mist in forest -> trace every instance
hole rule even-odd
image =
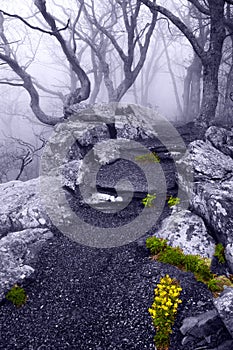
[[[36,0],[16,1],[2,0],[0,7],[0,94],[1,98],[0,113],[0,146],[1,162],[5,162],[4,169],[0,175],[0,183],[16,178],[24,180],[38,175],[39,155],[56,122],[56,118],[62,118],[67,104],[83,102],[89,104],[116,101],[135,103],[157,110],[172,122],[191,122],[200,113],[203,83],[204,60],[187,37],[165,14],[152,11],[143,1],[129,0],[125,1],[73,0]],[[172,0],[168,2],[160,0],[160,4],[182,21],[196,38],[197,43],[203,51],[210,48],[211,22],[204,5],[196,7],[193,1]],[[227,89],[232,57],[232,35],[226,35],[222,52],[222,61],[219,71],[219,96],[216,115],[221,116],[226,104]],[[232,5],[225,3],[225,16],[230,20],[232,15]],[[19,169],[26,158],[22,173]],[[86,81],[90,82],[89,92],[87,86]]]

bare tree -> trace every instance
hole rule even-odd
[[[95,9],[94,1],[92,0],[90,5],[86,2],[84,6],[85,17],[92,28],[92,38],[84,33],[80,34],[80,30],[77,34],[80,38],[88,43],[100,62],[106,88],[107,88],[109,101],[120,101],[127,91],[133,84],[138,76],[145,62],[147,53],[157,18],[157,13],[154,13],[149,23],[147,22],[141,27],[139,23],[139,17],[142,10],[140,1],[126,0],[128,1],[109,1],[106,12],[97,17]],[[111,66],[108,62],[107,51],[111,44],[122,63],[124,76],[117,86],[115,86],[111,75]],[[121,48],[125,42],[126,49]],[[119,38],[119,22],[121,27]],[[78,0],[83,4],[83,0]],[[99,40],[96,38],[99,34]],[[123,39],[122,32],[124,33]],[[93,39],[95,37],[95,43]]]
[[[209,125],[214,118],[218,101],[218,74],[221,61],[223,43],[226,36],[225,24],[229,22],[229,26],[233,26],[231,22],[227,21],[224,15],[224,8],[227,3],[233,4],[233,1],[229,0],[207,0],[203,2],[196,0],[187,0],[196,7],[196,9],[206,16],[209,20],[210,25],[209,46],[207,50],[201,46],[197,38],[191,29],[190,30],[183,21],[166,8],[162,6],[160,6],[149,0],[140,0],[147,6],[148,6],[153,13],[159,12],[165,16],[176,26],[177,26],[190,42],[194,50],[202,62],[203,68],[203,95],[200,114],[197,117],[197,122],[205,127]]]
[[[45,0],[33,0],[38,11],[34,15],[33,20],[37,19],[38,25],[30,23],[30,18],[26,19],[19,15],[0,10],[0,37],[1,41],[0,52],[0,60],[14,72],[15,76],[11,79],[1,79],[0,83],[25,88],[30,97],[30,106],[36,117],[43,123],[53,125],[63,120],[63,116],[58,118],[44,112],[41,106],[38,90],[42,91],[60,99],[64,105],[65,117],[69,116],[72,106],[90,98],[90,104],[95,102],[103,81],[107,90],[109,101],[119,101],[133,84],[138,76],[145,62],[148,49],[157,18],[157,13],[144,15],[145,9],[143,11],[140,0],[115,1],[111,0],[97,11],[93,0],[89,1],[77,0],[78,9],[71,24],[70,14],[62,5],[54,4],[60,7],[67,18],[67,22],[48,12]],[[11,18],[20,21],[31,30],[53,37],[59,45],[69,65],[70,73],[70,94],[66,99],[64,94],[43,85],[28,73],[27,68],[22,66],[18,57],[5,33],[4,22],[5,18]],[[90,49],[90,60],[92,68],[88,70],[81,67],[79,51],[77,49],[77,44],[81,39]],[[121,64],[123,74],[122,79],[114,78],[113,66],[109,60],[110,54],[117,58],[117,66]],[[85,20],[88,30],[84,31],[78,26],[80,19]],[[90,89],[90,81],[88,75],[93,75],[93,90]],[[144,19],[139,21],[139,16]]]
[[[232,26],[227,25],[228,34],[230,41],[230,46],[231,44],[230,51],[231,49],[229,60],[229,70],[227,76],[226,88],[225,92],[225,96],[224,103],[225,101],[223,114],[224,116],[224,120],[227,124],[231,123],[232,125],[233,107],[233,31],[231,27]],[[228,23],[232,23],[233,15],[233,11],[231,11],[230,4],[228,4],[227,7],[227,17]]]
[[[184,120],[188,121],[193,121],[195,116],[199,115],[200,111],[201,99],[201,92],[202,70],[202,63],[199,57],[193,49],[193,57],[188,67],[186,67],[186,75],[184,81],[183,104],[183,110]],[[178,13],[183,22],[196,33],[197,40],[204,50],[207,43],[210,30],[209,26],[209,22],[205,17],[191,2],[184,6],[184,11],[180,11],[182,10],[176,6],[175,6]]]
[[[81,86],[73,92],[70,95],[66,102],[67,105],[71,105],[75,103],[78,103],[88,98],[90,93],[90,82],[88,76],[81,67],[74,51],[67,40],[65,40],[60,32],[68,28],[69,20],[64,28],[58,29],[54,17],[46,10],[46,1],[42,0],[35,0],[34,3],[45,21],[50,28],[50,30],[46,30],[37,26],[32,25],[26,20],[21,17],[22,16],[7,13],[4,11],[0,11],[1,15],[0,20],[0,37],[2,42],[0,56],[0,60],[7,64],[20,79],[20,82],[5,82],[11,85],[23,87],[29,94],[31,99],[30,104],[32,110],[36,117],[43,123],[51,125],[54,125],[61,121],[64,117],[56,118],[43,112],[40,106],[40,101],[38,92],[36,88],[36,84],[33,80],[30,74],[26,72],[26,69],[19,65],[16,54],[11,50],[10,43],[7,38],[4,31],[4,16],[16,18],[21,21],[27,26],[34,30],[37,30],[41,32],[55,37],[73,70],[79,79]]]
[[[36,167],[36,157],[39,157],[41,151],[45,145],[46,141],[42,133],[39,135],[35,135],[37,141],[38,139],[41,145],[35,145],[31,143],[15,137],[11,136],[5,136],[5,140],[1,142],[0,147],[0,162],[1,166],[0,175],[0,181],[3,182],[13,180],[19,180],[22,176],[28,166],[34,162]]]
[[[175,96],[176,103],[178,111],[179,116],[182,116],[183,114],[182,108],[178,91],[177,83],[176,82],[176,78],[173,70],[171,61],[168,49],[168,47],[165,36],[161,28],[159,32],[161,36],[165,52],[166,60],[167,60],[167,64],[171,79]]]

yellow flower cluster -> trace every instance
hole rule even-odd
[[[173,279],[168,275],[160,279],[160,282],[155,290],[155,294],[154,301],[151,308],[148,309],[153,321],[154,325],[156,329],[156,335],[155,339],[157,348],[160,349],[169,345],[169,336],[172,332],[172,327],[175,320],[175,316],[177,312],[178,306],[183,301],[178,298],[182,290],[177,280]]]

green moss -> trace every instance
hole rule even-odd
[[[225,259],[225,251],[224,246],[220,243],[216,245],[215,250],[214,256],[218,258],[219,263],[224,264],[226,260]]]
[[[197,280],[205,283],[208,287],[213,293],[220,292],[224,289],[224,285],[233,286],[233,284],[227,277],[223,276],[217,276],[212,273],[210,267],[211,263],[211,259],[204,258],[198,255],[185,255],[183,251],[178,247],[173,248],[167,244],[167,240],[161,239],[154,236],[148,238],[146,242],[146,246],[150,249],[151,254],[160,262],[167,263],[175,266],[187,272],[192,272]]]
[[[150,152],[152,153],[144,154],[146,155],[136,156],[135,159],[137,161],[146,163],[150,162],[154,162],[158,163],[160,162],[160,158],[159,157],[155,152]]]
[[[27,297],[26,293],[24,289],[20,287],[16,284],[10,289],[6,295],[6,299],[13,303],[16,307],[20,307],[26,303]]]
[[[179,247],[173,248],[169,246],[167,246],[167,247],[158,257],[158,261],[165,263],[166,263],[177,266],[177,267],[181,267],[184,265],[185,261],[185,256],[181,249]]]

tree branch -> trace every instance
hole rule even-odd
[[[7,85],[19,87],[23,87],[25,85],[22,83],[15,83],[7,81],[0,81],[0,84],[5,85],[3,84]]]
[[[34,84],[35,85],[41,90],[57,97],[62,101],[63,101],[64,103],[65,99],[64,95],[60,92],[51,90],[52,89],[47,88],[42,85],[34,78],[32,78],[32,80]]]
[[[192,46],[194,50],[203,62],[206,58],[206,54],[203,48],[199,44],[197,39],[190,29],[176,16],[170,11],[167,9],[161,6],[157,5],[149,0],[141,0],[151,11],[152,13],[159,12],[168,18],[174,25],[180,29],[180,30],[186,37]]]
[[[55,35],[56,32],[58,32],[63,31],[67,29],[69,25],[70,20],[69,18],[65,27],[60,29],[56,29],[56,31],[52,31],[48,31],[36,26],[34,26],[28,22],[23,18],[20,16],[16,14],[11,14],[6,12],[2,10],[0,10],[0,12],[9,17],[17,18],[18,19],[24,23],[26,25],[32,29],[37,30],[43,33],[51,35]]]
[[[127,57],[121,48],[114,36],[107,30],[102,26],[100,24],[97,20],[93,13],[93,20],[90,16],[84,6],[85,12],[85,13],[87,17],[90,22],[91,23],[100,31],[107,37],[108,37],[115,48],[119,54],[122,60],[125,61],[127,60]]]
[[[46,0],[34,0],[34,2],[37,7],[45,20],[49,25],[56,38],[60,44],[65,55],[67,59],[71,65],[74,71],[77,75],[80,81],[81,85],[81,89],[77,89],[72,95],[72,98],[68,100],[68,103],[72,103],[72,101],[76,103],[80,103],[81,101],[85,100],[89,97],[90,91],[90,81],[84,70],[81,67],[78,60],[73,51],[66,41],[62,36],[59,31],[57,31],[56,23],[54,17],[47,11],[46,6]]]
[[[30,75],[24,70],[19,66],[18,62],[14,59],[8,56],[1,53],[0,54],[0,59],[7,63],[16,74],[21,78],[23,82],[22,86],[26,89],[30,96],[31,100],[30,104],[31,108],[35,115],[42,123],[50,125],[55,125],[63,120],[62,118],[56,118],[47,115],[41,110],[39,102],[39,95],[32,82],[32,79]]]

